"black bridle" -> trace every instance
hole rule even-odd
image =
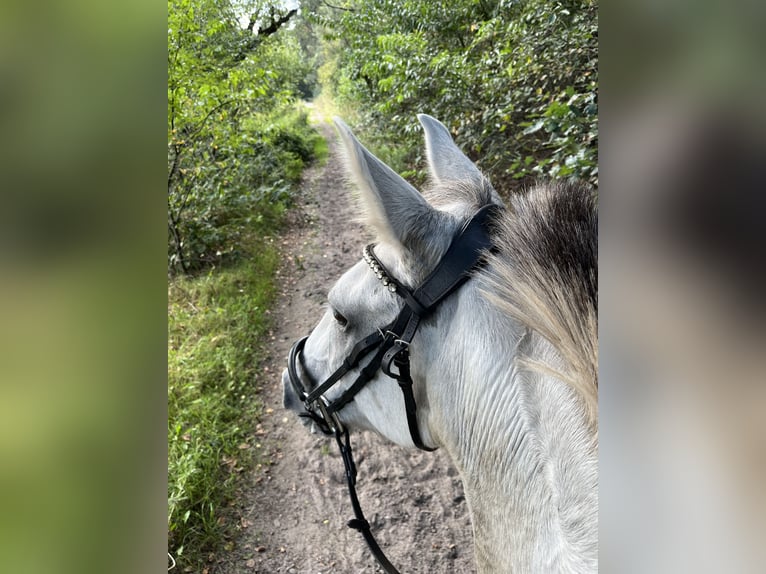
[[[293,388],[304,404],[304,411],[300,416],[310,418],[323,433],[334,435],[343,459],[355,518],[347,524],[362,533],[373,554],[385,571],[390,574],[399,574],[385,556],[372,535],[369,524],[363,515],[356,493],[356,468],[352,456],[348,430],[340,421],[338,414],[379,371],[396,380],[402,392],[409,430],[413,443],[422,450],[431,451],[435,449],[424,444],[418,428],[417,410],[410,371],[409,347],[422,320],[429,316],[439,304],[470,278],[472,271],[481,265],[484,252],[492,249],[489,227],[493,214],[502,208],[494,205],[488,205],[479,210],[461,229],[436,267],[416,290],[410,290],[390,274],[374,253],[374,243],[364,248],[364,259],[387,288],[404,299],[404,305],[394,320],[356,343],[341,365],[322,384],[313,384],[305,367],[302,371],[310,384],[305,384],[298,369],[307,337],[302,338],[292,346],[288,361],[288,375]],[[352,384],[333,400],[326,398],[325,393],[358,367],[363,359],[372,354],[372,358],[359,372]]]

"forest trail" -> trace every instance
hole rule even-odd
[[[278,276],[279,291],[265,363],[255,389],[264,404],[264,413],[250,444],[261,463],[251,472],[232,508],[231,519],[238,521],[238,538],[232,542],[230,551],[212,556],[206,574],[262,573],[311,574],[381,572],[360,534],[345,525],[353,516],[340,455],[332,437],[310,434],[294,414],[282,408],[281,376],[292,341],[308,333],[322,315],[327,292],[337,278],[361,257],[361,249],[371,239],[362,225],[355,222],[354,204],[347,189],[345,172],[337,152],[337,137],[332,126],[324,123],[318,127],[331,149],[327,163],[306,170],[296,207],[292,209],[280,241],[282,264]],[[381,547],[395,566],[404,574],[449,573],[469,574],[475,572],[470,521],[461,483],[454,467],[443,452],[426,453],[397,447],[370,433],[351,435],[358,468],[358,487],[361,504]]]

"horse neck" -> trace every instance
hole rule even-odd
[[[473,525],[477,563],[481,572],[589,572],[597,569],[597,442],[574,391],[563,382],[514,365],[514,357],[520,353],[540,360],[553,353],[546,343],[505,318],[502,325],[492,320],[492,310],[486,306],[478,311],[462,297],[453,310],[448,309],[439,324],[449,323],[448,333],[428,370],[427,389],[429,408],[428,419],[430,432],[447,450],[461,474]]]

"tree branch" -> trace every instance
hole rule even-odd
[[[249,53],[254,51],[260,44],[262,38],[271,35],[275,33],[294,16],[298,13],[298,9],[292,9],[284,15],[276,17],[273,5],[270,14],[271,24],[264,28],[260,28],[256,34],[248,36],[242,44],[238,52],[233,58],[234,62],[239,62],[245,59]],[[257,12],[250,17],[247,29],[251,34],[261,14]]]
[[[178,222],[173,217],[171,210],[169,208],[168,213],[168,227],[173,238],[175,255],[177,259],[176,266],[180,266],[183,273],[188,273],[189,268],[184,255],[182,242],[179,230],[178,229]]]
[[[328,7],[333,9],[351,12],[355,12],[356,10],[352,8],[343,7],[330,4],[324,0],[322,0],[323,5],[324,4]]]
[[[179,159],[180,151],[177,145],[173,145],[173,163],[168,175],[168,227],[173,238],[173,248],[176,258],[175,266],[180,266],[182,273],[188,273],[188,265],[185,259],[183,249],[183,245],[178,217],[174,215],[171,203],[171,199],[173,192],[173,186],[174,180],[179,168]]]
[[[217,111],[226,106],[234,102],[234,99],[229,99],[215,106],[210,110],[207,113],[198,123],[196,127],[191,131],[186,134],[186,138],[190,139],[197,135],[202,129],[207,120]]]
[[[297,14],[298,9],[291,9],[286,15],[275,18],[272,12],[272,22],[269,27],[263,28],[259,28],[257,35],[260,36],[267,36],[273,34],[282,26],[288,22],[291,18]]]

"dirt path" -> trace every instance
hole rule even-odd
[[[345,483],[342,463],[332,438],[310,434],[293,415],[282,408],[281,375],[291,342],[310,331],[322,314],[322,304],[332,283],[360,257],[361,250],[369,238],[363,227],[353,222],[353,205],[345,188],[345,174],[336,155],[336,138],[333,128],[326,124],[320,127],[330,146],[330,157],[325,166],[307,170],[298,204],[281,239],[284,264],[279,272],[280,294],[273,313],[275,329],[271,334],[270,353],[257,389],[264,403],[265,413],[251,444],[268,463],[257,467],[233,510],[239,519],[240,535],[227,555],[213,561],[207,574],[260,573],[307,574],[381,572],[359,533],[346,527],[346,521],[353,516]],[[351,436],[359,472],[358,485],[361,504],[386,555],[402,573],[474,573],[470,522],[462,488],[456,471],[442,452],[424,453],[396,447],[369,433]]]

